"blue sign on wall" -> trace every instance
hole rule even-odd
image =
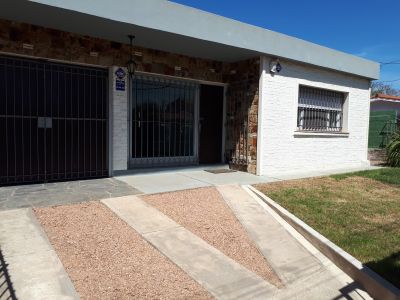
[[[118,91],[125,91],[126,89],[126,80],[125,82],[126,73],[122,68],[118,68],[115,72],[116,78],[116,84],[115,84],[117,92]]]
[[[119,91],[125,91],[125,80],[117,79],[116,80],[116,90]]]
[[[118,68],[115,72],[115,74],[117,77],[117,78],[121,79],[125,78],[126,74],[126,73],[122,68]]]

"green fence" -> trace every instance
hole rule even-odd
[[[369,148],[383,148],[389,143],[393,133],[397,130],[396,111],[371,111],[370,115],[369,138],[369,142],[368,144]]]

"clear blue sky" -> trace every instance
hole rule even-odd
[[[381,62],[400,60],[400,0],[394,0],[266,0],[173,0],[176,2],[204,10],[258,26],[293,36],[322,45],[376,61]],[[381,81],[400,79],[400,64],[382,66]],[[391,84],[400,89],[400,80]]]

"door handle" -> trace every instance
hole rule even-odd
[[[46,117],[38,117],[38,128],[43,129],[51,129],[52,127],[52,118]]]

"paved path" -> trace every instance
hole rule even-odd
[[[190,169],[190,168],[186,170],[174,171],[158,171],[139,174],[120,176],[116,177],[146,194],[153,194],[204,187],[219,185],[236,184],[255,184],[259,183],[276,181],[278,180],[265,177],[262,177],[247,173],[237,171],[237,172],[214,174],[198,168]],[[222,168],[213,168],[217,170]]]
[[[258,176],[244,172],[238,172],[214,174],[206,171],[214,169],[226,169],[230,167],[223,165],[221,166],[203,166],[179,168],[150,169],[137,171],[133,170],[119,172],[116,178],[141,191],[146,194],[152,194],[197,188],[209,186],[230,185],[235,184],[244,185],[271,182],[292,179],[320,176],[326,176],[331,174],[358,171],[368,169],[372,169],[371,167],[346,169],[339,169],[326,171],[316,172],[278,174],[266,176]]]
[[[0,299],[18,299],[22,300],[57,299],[63,300],[80,299],[73,285],[64,269],[62,264],[30,208],[14,210],[0,212],[0,280]]]
[[[255,274],[234,261],[201,239],[137,197],[133,196],[119,198],[102,200],[106,205],[144,237],[150,243],[172,261],[186,272],[195,280],[205,287],[210,293],[218,299],[268,299],[274,292],[276,288]]]
[[[126,183],[113,178],[105,178],[101,179],[97,179],[77,181],[61,182],[16,186],[0,187],[0,211],[28,207],[36,207],[45,206],[64,205],[113,197],[117,197],[137,194],[141,192]]]
[[[285,284],[285,288],[275,294],[274,299],[281,299],[295,298],[302,299],[344,299],[349,296],[352,299],[363,299],[358,292],[356,284],[345,274],[326,261],[321,260],[315,256],[316,251],[313,253],[302,244],[277,220],[278,216],[271,211],[265,209],[241,187],[237,185],[221,186],[218,189],[239,220],[246,229],[260,250]]]

